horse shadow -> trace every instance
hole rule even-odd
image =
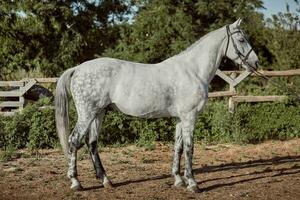
[[[236,170],[249,169],[258,167],[262,167],[266,168],[260,171],[256,169],[250,173],[241,171],[237,172],[239,174],[228,176],[209,179],[197,182],[200,185],[207,182],[226,180],[226,183],[218,183],[211,185],[207,187],[201,188],[202,191],[210,191],[221,187],[230,186],[237,184],[248,182],[261,179],[273,177],[278,177],[287,175],[296,174],[300,173],[300,156],[278,156],[268,159],[261,159],[253,160],[242,162],[234,162],[217,165],[212,165],[194,169],[194,173],[195,175],[207,173],[219,172],[232,170]],[[124,186],[130,184],[142,183],[143,182],[159,180],[167,179],[172,177],[171,174],[162,174],[162,175],[143,178],[132,180],[128,180],[121,182],[114,183],[114,187],[119,187]],[[282,164],[287,164],[289,163],[295,163],[293,166],[287,167],[272,168],[270,167]],[[93,186],[83,189],[86,190],[92,190],[101,188],[101,186]],[[233,180],[239,177],[239,180]],[[172,183],[168,184],[172,186]]]

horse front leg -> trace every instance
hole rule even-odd
[[[181,156],[183,152],[183,147],[182,132],[181,123],[178,119],[176,126],[175,139],[174,150],[174,154],[172,170],[172,175],[173,175],[175,179],[174,186],[177,187],[185,185],[180,175],[180,164]]]
[[[183,146],[183,150],[185,158],[185,167],[184,176],[186,181],[187,187],[188,190],[194,192],[199,192],[199,189],[197,183],[194,178],[192,166],[193,155],[194,147],[193,133],[195,124],[196,114],[192,113],[189,114],[183,117],[182,122],[182,132]]]

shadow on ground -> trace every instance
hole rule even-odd
[[[229,176],[225,177],[220,177],[206,180],[198,182],[200,185],[207,182],[222,180],[226,180],[226,183],[217,183],[201,189],[203,191],[210,191],[220,187],[231,186],[236,184],[248,182],[260,179],[276,177],[294,174],[300,173],[300,156],[277,156],[270,159],[264,159],[252,160],[244,162],[236,162],[228,163],[217,165],[206,166],[199,168],[194,169],[194,175],[200,174],[207,173],[219,172],[231,170],[235,170],[236,175]],[[118,187],[123,186],[130,184],[139,183],[156,180],[160,180],[164,179],[171,178],[171,174],[162,174],[162,175],[145,178],[138,179],[134,180],[128,180],[121,182],[114,183],[114,187]],[[248,169],[255,168],[257,167],[261,167],[265,168],[260,171],[256,170],[250,173],[247,170],[241,171],[243,169]],[[104,186],[93,186],[83,189],[86,190],[93,190],[102,188]],[[290,164],[290,167],[283,167],[278,165]],[[238,178],[240,180],[234,180]]]

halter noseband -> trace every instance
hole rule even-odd
[[[238,48],[237,47],[236,43],[235,43],[233,38],[232,35],[238,33],[242,33],[242,31],[240,30],[235,31],[231,33],[230,30],[229,25],[227,25],[226,27],[227,37],[228,35],[227,39],[227,43],[225,52],[225,56],[227,57],[227,53],[229,45],[230,39],[231,39],[233,46],[235,50],[235,52],[241,60],[243,64],[247,64],[246,65],[251,67],[247,61],[248,58],[250,54],[253,50],[252,46],[251,48],[247,54],[246,55],[242,54]],[[248,43],[247,39],[246,40]]]

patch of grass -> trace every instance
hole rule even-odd
[[[124,159],[123,159],[117,154],[118,155],[113,155],[111,158],[111,159],[112,164],[125,164],[132,165],[133,164],[132,161]]]
[[[125,149],[127,150],[122,150],[122,154],[123,154],[129,157],[134,157],[134,151],[130,149]]]
[[[77,159],[78,161],[88,159],[89,153],[89,149],[88,151],[87,146],[86,148],[85,146],[81,148],[77,153]]]
[[[0,161],[4,162],[9,161],[17,157],[17,152],[15,147],[9,146],[4,150],[0,151]]]
[[[153,142],[146,142],[148,143],[144,143],[143,146],[146,151],[150,151],[155,149],[156,147],[155,143]]]

